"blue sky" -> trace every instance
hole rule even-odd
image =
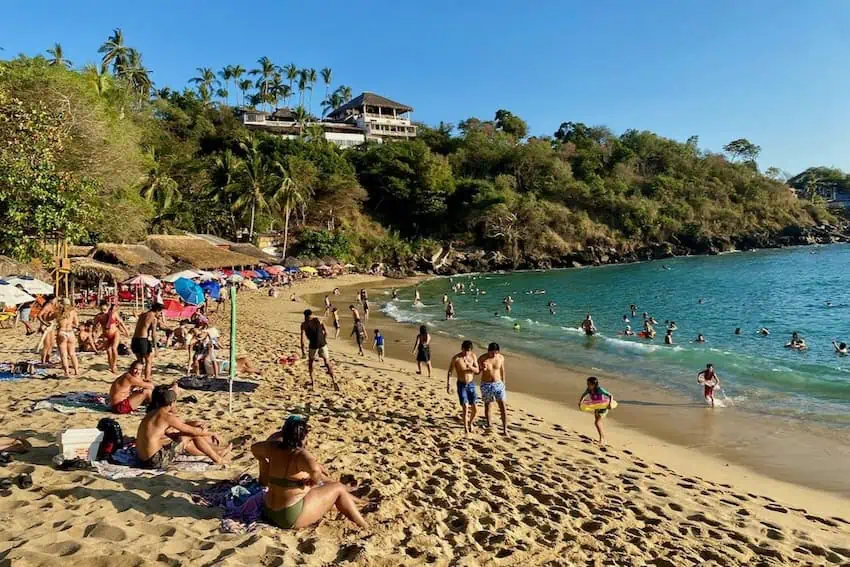
[[[127,44],[140,50],[157,86],[183,87],[198,67],[240,63],[249,69],[262,54],[281,65],[292,62],[304,67],[332,67],[335,82],[350,85],[356,94],[365,89],[414,106],[414,118],[428,123],[453,122],[472,116],[490,119],[497,109],[506,108],[528,121],[532,134],[552,134],[563,120],[607,125],[618,133],[627,128],[649,129],[680,140],[699,134],[701,147],[717,151],[733,138],[746,137],[763,148],[759,163],[796,173],[811,165],[850,166],[850,0],[658,0],[535,0],[528,2],[501,0],[304,1],[236,2],[179,0],[132,3],[28,0],[6,3],[0,23],[0,57],[40,53],[58,40],[75,65],[98,60],[97,48],[116,26],[123,28]],[[314,99],[316,109],[324,91],[320,84]]]

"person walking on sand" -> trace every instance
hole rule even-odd
[[[58,309],[56,299],[54,295],[47,295],[44,304],[36,317],[40,325],[40,330],[42,333],[38,347],[41,353],[41,360],[42,364],[48,364],[50,359],[51,354],[56,342],[56,325],[55,321],[57,316]]]
[[[583,400],[589,396],[591,400],[603,402],[607,400],[607,407],[602,409],[598,409],[594,411],[594,420],[595,426],[599,435],[599,444],[603,447],[606,443],[602,421],[610,409],[613,401],[613,396],[606,390],[599,385],[599,380],[592,376],[587,379],[587,387],[581,396],[578,403],[580,410]]]
[[[178,455],[207,456],[216,464],[222,464],[230,450],[230,445],[220,450],[217,436],[207,431],[206,427],[182,421],[175,413],[177,394],[172,385],[159,385],[154,388],[146,414],[139,425],[136,438],[136,450],[143,469],[166,469],[171,461]]]
[[[298,415],[289,415],[280,431],[272,435],[265,441],[253,444],[251,450],[259,465],[259,483],[268,489],[263,498],[262,520],[272,525],[285,529],[301,529],[317,523],[334,507],[347,518],[361,528],[366,529],[370,527],[357,508],[366,504],[352,495],[346,486],[339,482],[331,481],[324,468],[306,449],[306,441],[309,430],[308,418]]]
[[[362,321],[360,319],[356,319],[350,336],[354,336],[359,350],[359,355],[364,356],[365,354],[363,350],[363,343],[366,338],[366,331]]]
[[[413,349],[413,353],[416,354],[417,370],[416,374],[421,375],[422,373],[422,363],[426,364],[428,372],[428,376],[430,379],[432,372],[430,345],[431,338],[425,325],[421,325]]]
[[[327,345],[327,331],[323,322],[313,315],[311,309],[304,310],[304,322],[301,324],[299,336],[302,357],[308,354],[308,369],[310,380],[310,389],[314,390],[314,377],[313,373],[314,359],[317,353],[323,360],[328,374],[335,390],[339,390],[334,374],[332,365],[329,358],[329,351]],[[308,341],[309,351],[305,352],[305,335]]]
[[[697,381],[704,386],[704,396],[707,403],[709,403],[711,408],[715,408],[715,403],[714,390],[720,386],[720,380],[715,371],[713,365],[709,363],[704,370],[698,373]]]
[[[332,323],[335,333],[333,338],[338,339],[340,334],[341,326],[339,318],[338,310],[336,307],[332,307],[331,311],[332,319],[333,319]]]
[[[77,344],[75,328],[79,326],[79,321],[78,314],[68,298],[62,298],[59,305],[59,310],[56,319],[57,333],[57,345],[65,377],[70,377],[70,370],[73,369],[74,376],[79,375],[79,366],[76,351]]]
[[[131,343],[131,350],[136,356],[137,360],[144,362],[145,366],[145,380],[149,382],[151,381],[154,353],[157,343],[157,331],[160,314],[165,306],[161,304],[156,303],[151,306],[150,310],[144,313],[139,317]]]
[[[481,392],[484,403],[487,427],[491,428],[490,412],[492,402],[498,403],[501,417],[503,435],[508,435],[507,426],[506,408],[505,404],[506,398],[506,377],[504,357],[500,352],[500,346],[494,342],[489,344],[487,353],[481,356],[478,361],[481,377]]]
[[[348,306],[352,314],[352,316],[355,322],[360,320],[361,318],[360,314],[356,307],[352,304]]]
[[[105,299],[100,302],[100,313],[95,316],[94,321],[93,333],[100,327],[105,346],[110,372],[114,374],[118,372],[117,368],[118,348],[121,334],[127,336],[129,333],[119,315],[116,306]]]
[[[475,375],[479,373],[478,359],[474,355],[472,342],[466,339],[461,346],[461,351],[452,357],[447,373],[447,393],[451,393],[451,376],[454,371],[457,375],[457,391],[461,409],[461,417],[466,434],[472,433],[477,410],[476,406],[477,394],[474,379]]]
[[[150,403],[153,390],[153,383],[145,381],[143,375],[144,363],[137,360],[132,362],[127,372],[118,377],[111,385],[109,393],[109,403],[113,413],[120,414],[129,414],[142,405]]]
[[[326,318],[333,308],[330,298],[330,296],[326,295],[324,299],[324,305],[325,309],[323,317]]]
[[[375,329],[374,332],[373,346],[377,352],[380,362],[384,362],[385,344],[384,337],[379,329]]]

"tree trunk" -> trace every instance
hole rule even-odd
[[[288,228],[289,224],[290,210],[288,206],[285,209],[285,217],[284,236],[283,253],[282,258],[285,260],[287,252],[288,242]]]
[[[255,212],[256,204],[252,204],[251,210],[251,214],[249,232],[249,241],[253,243],[253,234],[254,228]]]

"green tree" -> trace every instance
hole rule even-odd
[[[223,96],[225,104],[229,105],[229,96],[230,82],[233,77],[233,65],[227,65],[218,72],[218,76],[220,77],[223,82],[223,88],[218,91],[223,92],[224,96]]]
[[[246,69],[239,64],[230,66],[230,72],[231,78],[234,82],[234,85],[241,89],[239,86],[241,79],[244,75],[246,73]],[[236,104],[244,105],[244,90],[243,93],[243,98]]]
[[[495,117],[495,123],[497,128],[519,140],[525,138],[528,133],[528,127],[526,122],[520,118],[514,115],[509,111],[501,109],[496,112]]]
[[[723,145],[723,150],[732,156],[733,161],[738,161],[742,160],[752,162],[756,160],[761,151],[761,147],[752,143],[748,140],[743,138],[732,141],[724,146]]]
[[[245,106],[245,102],[247,93],[253,86],[254,83],[250,80],[246,79],[239,82],[238,86],[242,94],[242,105]]]
[[[124,42],[124,37],[121,28],[115,28],[112,35],[108,37],[106,41],[99,47],[98,52],[103,54],[102,63],[106,65],[113,64],[113,72],[116,76],[119,75],[119,69],[126,66],[126,59],[128,52],[128,48]]]
[[[299,75],[299,70],[295,64],[296,63],[291,63],[282,67],[281,70],[282,73],[289,82],[289,96],[292,96],[293,90],[295,85],[294,82],[298,79]],[[286,98],[285,105],[289,107],[289,97]]]
[[[255,85],[257,89],[261,101],[267,105],[270,101],[270,95],[273,79],[277,68],[268,57],[264,56],[257,60],[259,67],[250,71],[250,75],[258,75]]]
[[[208,67],[197,67],[198,75],[190,79],[190,82],[196,84],[202,99],[209,99],[220,83],[216,77],[215,71]]]
[[[255,137],[245,142],[240,143],[240,148],[244,155],[242,159],[242,165],[239,179],[235,188],[238,194],[232,205],[233,210],[243,214],[248,210],[250,214],[249,229],[249,240],[253,241],[256,211],[269,211],[269,203],[267,197],[271,179],[270,167],[264,155],[261,151],[259,142]]]
[[[325,99],[327,99],[329,94],[329,90],[332,80],[332,69],[328,67],[324,67],[326,68],[321,69],[321,76],[323,81],[325,85]]]
[[[51,57],[48,61],[51,66],[60,66],[68,68],[72,67],[72,62],[64,57],[64,53],[61,44],[57,42],[53,47],[47,50],[47,52]]]
[[[285,258],[287,254],[290,219],[292,213],[298,206],[306,206],[307,200],[307,196],[303,188],[299,187],[283,166],[278,162],[274,162],[274,166],[276,171],[271,180],[272,186],[272,195],[271,200],[279,214],[283,217],[284,223],[284,238],[282,256]]]

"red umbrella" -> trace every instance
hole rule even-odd
[[[284,268],[276,266],[272,266],[265,268],[265,271],[273,275],[276,275],[284,270]]]
[[[257,273],[251,270],[243,270],[241,273],[244,277],[249,278],[254,278],[259,277]]]

